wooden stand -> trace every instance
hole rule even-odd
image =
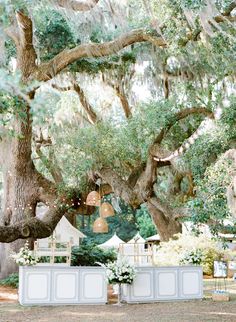
[[[212,295],[212,300],[215,301],[229,301],[230,299],[229,293],[227,292],[221,293],[217,293],[213,292]]]
[[[34,244],[34,253],[36,257],[36,258],[45,257],[49,257],[49,263],[45,263],[48,264],[55,264],[55,259],[58,257],[64,257],[66,262],[62,264],[70,266],[71,260],[71,244],[66,242],[67,243],[59,243],[55,241],[53,241],[49,242],[46,246],[45,244],[41,245],[39,241],[35,241]]]
[[[213,301],[229,301],[230,297],[229,298],[229,293],[227,290],[226,284],[227,270],[227,262],[220,260],[218,261],[214,261],[213,272],[213,276],[215,280],[215,290],[212,294],[212,297]]]
[[[130,258],[132,263],[138,266],[147,265],[154,265],[155,247],[156,246],[152,244],[148,244],[148,248],[146,250],[144,247],[144,243],[130,243],[126,244],[122,243],[119,246],[119,254],[122,256]]]

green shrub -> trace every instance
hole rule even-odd
[[[66,256],[55,256],[54,261],[54,263],[66,263]],[[50,264],[50,261],[51,257],[49,256],[40,256],[39,259],[39,263],[43,263],[46,264],[44,263]]]
[[[19,274],[17,273],[12,273],[14,274],[10,274],[9,276],[2,280],[0,280],[0,285],[14,287],[14,288],[18,288],[19,282]]]
[[[207,248],[209,249],[204,249],[203,254],[203,259],[201,265],[202,265],[204,274],[209,275],[213,275],[213,264],[215,260],[219,260],[222,259],[223,253],[216,249],[212,248]]]
[[[90,245],[86,245],[76,246],[72,247],[72,254],[71,265],[74,266],[100,266],[96,263],[101,263],[105,264],[109,262],[112,262],[116,260],[117,256],[116,252],[113,250],[104,250],[100,248],[95,245],[89,244]]]

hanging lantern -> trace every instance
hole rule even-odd
[[[93,227],[93,232],[96,233],[107,233],[108,231],[108,225],[105,219],[101,217],[97,218],[94,222]]]
[[[86,200],[86,204],[90,206],[98,206],[100,205],[100,201],[101,199],[100,194],[96,191],[91,191],[87,196]]]
[[[110,203],[104,202],[103,204],[102,202],[100,209],[100,213],[101,217],[105,218],[108,217],[113,216],[115,215],[114,210],[111,204]]]

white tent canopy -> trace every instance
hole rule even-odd
[[[55,241],[63,243],[66,242],[70,242],[72,246],[73,245],[79,245],[81,239],[86,237],[86,235],[85,235],[77,229],[67,220],[65,216],[63,216],[57,225],[52,236],[57,240]],[[48,244],[49,240],[49,238],[45,238],[43,239],[39,239],[38,241],[40,245],[44,245]]]
[[[141,243],[141,244],[145,243],[145,239],[138,233],[129,241],[127,242],[131,244],[137,243]]]
[[[160,235],[158,234],[156,234],[154,235],[147,238],[146,237],[146,241],[151,241],[149,242],[154,241],[160,241]]]
[[[79,245],[80,243],[80,239],[87,237],[80,231],[76,228],[67,220],[65,216],[63,216],[57,225],[53,233],[53,235],[56,239],[57,241],[62,242],[71,242],[72,245]]]
[[[98,245],[98,247],[105,249],[111,248],[115,248],[118,249],[121,243],[124,243],[124,241],[118,237],[116,233],[114,233],[114,235],[108,240],[102,244]]]

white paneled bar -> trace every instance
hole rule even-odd
[[[132,285],[124,285],[122,288],[122,300],[128,303],[145,303],[150,302],[165,301],[199,299],[203,298],[203,274],[201,266],[174,266],[172,267],[137,267],[137,274]]]
[[[46,266],[20,267],[19,284],[19,302],[23,305],[49,305],[82,304],[103,304],[107,303],[107,285],[105,273],[105,269],[100,267],[74,267],[51,265]],[[150,302],[201,299],[203,296],[203,277],[202,268],[198,266],[155,267],[140,266],[136,268],[137,274],[132,285],[122,285],[122,300],[128,303],[145,303]]]
[[[25,266],[19,268],[19,301],[21,305],[47,305],[70,304],[105,304],[107,301],[107,285],[105,273],[105,269],[100,267],[70,267],[53,265],[51,266]]]

